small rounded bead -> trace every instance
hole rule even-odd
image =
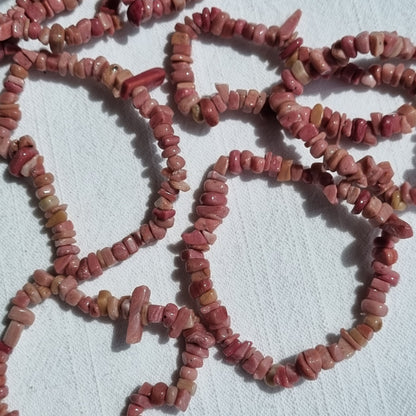
[[[374,332],[378,332],[382,327],[382,321],[381,317],[373,314],[367,314],[364,319],[364,324],[368,325]]]

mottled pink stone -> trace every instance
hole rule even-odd
[[[162,322],[164,327],[169,328],[171,327],[177,316],[178,312],[178,308],[175,304],[169,303],[164,307]]]
[[[61,300],[65,300],[67,294],[72,290],[77,288],[78,284],[76,280],[73,276],[68,276],[60,283],[59,288],[59,296]]]
[[[178,312],[176,318],[172,324],[170,328],[169,335],[172,338],[177,338],[188,324],[192,314],[191,310],[185,307],[182,307]]]
[[[302,14],[301,10],[298,9],[286,20],[280,28],[280,46],[291,37],[295,29],[299,22],[300,18]]]
[[[135,288],[132,294],[130,301],[130,308],[128,322],[126,339],[126,343],[131,344],[140,342],[141,340],[143,330],[141,318],[141,311],[144,304],[149,302],[150,294],[150,289],[145,286],[140,286]]]
[[[201,368],[203,365],[203,359],[200,357],[196,355],[184,351],[182,354],[182,360],[185,366],[187,366],[193,368]]]
[[[205,329],[201,324],[197,323],[191,328],[185,330],[183,334],[185,339],[185,343],[192,343],[198,345],[203,348],[209,348],[215,345],[215,340],[213,336],[208,332]]]
[[[149,305],[147,312],[147,319],[149,323],[158,323],[162,322],[164,307],[159,305]]]
[[[178,389],[178,393],[175,402],[175,407],[182,411],[185,411],[188,407],[191,397],[190,393],[187,390],[183,389]]]

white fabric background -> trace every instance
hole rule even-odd
[[[230,313],[234,329],[278,361],[293,357],[300,351],[332,340],[342,327],[350,328],[357,318],[364,282],[368,281],[372,230],[363,219],[352,216],[345,205],[331,207],[317,190],[307,186],[276,185],[264,179],[247,177],[230,179],[229,205],[231,212],[217,232],[218,240],[209,254],[215,287]],[[159,180],[158,150],[149,134],[147,125],[128,103],[113,99],[103,88],[89,82],[32,72],[20,100],[23,115],[15,137],[30,133],[37,142],[48,169],[55,174],[57,196],[69,205],[68,212],[76,227],[78,242],[83,255],[118,241],[148,217]],[[34,309],[37,322],[25,332],[9,363],[10,408],[20,410],[22,415],[121,415],[128,396],[145,381],[171,383],[175,378],[181,344],[167,338],[163,329],[146,330],[141,343],[127,348],[123,340],[125,328],[115,323],[91,321],[52,298]],[[416,314],[415,239],[398,244],[399,258],[396,269],[403,276],[399,285],[388,296],[389,313],[382,329],[362,352],[322,374],[316,382],[305,382],[291,390],[273,391],[245,376],[240,369],[224,364],[215,347],[197,376],[198,389],[186,414],[191,415],[364,415],[383,416],[412,415],[416,413],[415,372]],[[180,236],[191,224],[192,213],[203,176],[220,155],[235,149],[249,149],[259,156],[270,150],[310,165],[311,159],[306,150],[283,133],[276,122],[229,112],[212,130],[176,114],[175,130],[180,136],[192,191],[179,197],[176,222],[164,241],[143,250],[95,280],[83,284],[81,289],[92,295],[105,288],[118,296],[130,293],[138,285],[147,284],[152,291],[151,302],[158,304],[174,303],[191,305],[186,289],[189,281],[178,258],[181,249]],[[394,30],[414,40],[414,4],[410,1],[331,2],[319,1],[203,1],[196,2],[180,14],[136,28],[127,25],[116,37],[100,40],[76,51],[81,58],[102,55],[135,73],[157,66],[167,65],[168,38],[176,23],[192,13],[217,4],[236,17],[268,25],[280,24],[298,7],[304,11],[298,29],[306,45],[317,47],[327,45],[347,34],[357,35],[362,30]],[[34,269],[49,267],[52,253],[31,187],[11,177],[2,161],[0,195],[0,309],[5,314],[13,294],[29,279]],[[276,51],[238,42],[221,41],[205,36],[193,43],[194,68],[200,93],[213,94],[215,82],[228,82],[231,88],[265,88],[277,81],[281,66]],[[335,82],[320,82],[307,87],[301,101],[313,105],[318,101],[354,116],[368,117],[370,111],[390,112],[412,97],[388,89],[368,92],[361,89],[344,90],[344,86]],[[369,150],[377,161],[390,160],[399,182],[404,177],[415,184],[415,136],[411,134],[383,142]],[[55,19],[66,26],[94,13],[94,2],[85,2],[74,13]],[[152,93],[161,103],[172,102],[171,86],[167,83]],[[415,210],[411,208],[401,217],[416,226]],[[176,414],[175,410],[162,408],[144,414]],[[349,147],[357,159],[367,153],[367,149]],[[8,61],[0,62],[1,77],[8,71]],[[0,5],[5,11],[12,1],[2,1]]]

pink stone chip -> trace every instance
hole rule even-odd
[[[128,98],[131,93],[135,88],[139,86],[143,86],[149,89],[154,88],[162,84],[165,78],[166,74],[164,68],[152,68],[133,77],[129,78],[123,82],[121,88],[120,95],[123,99]]]
[[[131,344],[140,342],[141,340],[143,330],[141,318],[141,312],[143,305],[149,301],[150,295],[150,289],[145,286],[139,286],[133,291],[130,302],[130,307],[126,339],[126,343]]]

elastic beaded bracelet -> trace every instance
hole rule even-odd
[[[396,114],[384,116],[380,113],[373,113],[370,122],[360,118],[350,120],[345,115],[318,104],[311,108],[299,105],[295,97],[303,92],[303,86],[316,79],[337,76],[348,82],[373,87],[381,82],[395,86],[401,85],[409,89],[413,90],[414,70],[406,69],[402,63],[396,66],[389,64],[371,66],[368,72],[348,61],[361,53],[383,58],[397,58],[408,60],[414,57],[416,50],[409,39],[400,36],[394,32],[362,32],[357,37],[347,36],[334,43],[331,48],[315,49],[301,47],[285,62],[290,68],[282,71],[282,81],[274,88],[269,101],[270,107],[276,112],[278,120],[283,127],[296,137],[301,138],[310,149],[312,156],[317,158],[323,156],[325,163],[332,159],[329,169],[335,171],[364,187],[369,186],[372,191],[391,204],[395,209],[402,210],[416,198],[416,193],[407,182],[398,188],[391,180],[393,172],[388,161],[377,164],[369,156],[356,163],[350,154],[337,145],[342,136],[350,137],[356,143],[376,144],[378,135],[389,137],[393,134],[401,132],[409,132],[415,123],[413,108],[406,104],[400,107]],[[336,144],[330,146],[326,139],[336,139]]]
[[[99,38],[107,34],[112,35],[118,30],[122,28],[123,23],[120,18],[119,11],[120,0],[103,0],[94,18],[83,18],[78,22],[65,28],[56,22],[50,28],[46,26],[42,27],[40,24],[47,19],[53,18],[57,14],[66,11],[71,11],[78,6],[80,0],[42,0],[42,2],[29,0],[17,0],[17,6],[10,9],[7,13],[0,16],[0,42],[21,39],[37,39],[44,45],[49,47],[53,53],[60,53],[68,46],[76,46],[88,43],[93,38]],[[185,6],[185,0],[155,0],[123,1],[128,5],[127,16],[129,21],[136,26],[153,18],[158,18],[182,10]]]
[[[179,137],[175,135],[172,125],[173,111],[167,106],[162,106],[149,95],[147,88],[162,84],[164,77],[164,70],[155,68],[135,76],[115,63],[111,66],[103,56],[95,59],[84,58],[78,61],[77,56],[68,54],[54,55],[47,52],[36,53],[22,50],[13,57],[15,63],[11,68],[12,74],[5,79],[5,91],[0,93],[0,101],[4,111],[0,120],[2,126],[0,145],[0,155],[9,158],[9,170],[12,175],[17,176],[32,177],[36,191],[36,196],[39,200],[39,207],[44,213],[46,220],[45,227],[51,230],[53,243],[56,248],[55,271],[59,274],[73,275],[82,280],[101,275],[103,270],[128,258],[141,247],[165,237],[167,228],[173,227],[175,212],[173,205],[180,191],[187,191],[185,161],[180,155]],[[149,123],[159,147],[163,150],[161,155],[167,162],[167,166],[160,171],[165,178],[157,192],[159,196],[154,203],[153,218],[138,229],[110,247],[106,247],[81,259],[76,256],[80,250],[75,244],[75,233],[73,223],[67,218],[66,205],[61,205],[55,194],[52,174],[44,170],[43,157],[39,155],[33,140],[27,135],[16,141],[11,141],[9,137],[12,129],[16,128],[20,115],[17,102],[18,96],[23,90],[24,78],[32,67],[42,71],[58,72],[63,76],[67,74],[80,78],[92,78],[104,84],[116,97],[131,98],[133,105],[143,117],[150,119]]]
[[[399,107],[395,113],[384,115],[379,112],[371,113],[371,121],[360,118],[350,119],[345,115],[318,104],[311,109],[310,120],[319,130],[325,131],[328,139],[335,138],[339,139],[343,137],[348,138],[356,143],[363,143],[374,146],[377,142],[377,136],[390,137],[395,134],[410,133],[416,125],[416,107],[406,103]],[[410,68],[406,68],[402,63],[396,65],[389,63],[381,65],[372,64],[367,70],[354,64],[350,64],[336,71],[333,75],[349,83],[366,85],[371,88],[381,85],[389,85],[393,87],[401,87],[413,94],[415,89],[414,80],[416,72]],[[402,210],[406,208],[406,204],[416,204],[416,188],[412,188],[409,183],[405,182],[399,186],[395,185],[391,179],[393,171],[387,162],[377,165],[371,157],[367,157],[364,163],[366,167],[363,173],[367,178],[368,184],[372,187],[373,191],[383,197],[396,209]],[[388,182],[383,179],[387,176],[391,178]]]
[[[269,386],[291,387],[302,377],[312,380],[316,379],[320,370],[332,368],[335,363],[351,356],[367,344],[373,334],[381,328],[382,317],[386,315],[385,295],[391,287],[398,283],[399,275],[390,268],[397,260],[397,252],[393,247],[400,238],[409,238],[413,233],[409,225],[395,216],[391,207],[374,196],[344,181],[336,185],[329,173],[325,172],[321,164],[314,164],[310,169],[306,169],[290,160],[286,160],[269,152],[265,157],[256,157],[249,151],[240,152],[234,149],[227,157],[221,156],[208,174],[203,186],[204,191],[200,198],[200,204],[196,208],[197,218],[192,231],[183,234],[183,239],[187,247],[182,254],[186,269],[192,278],[188,293],[198,301],[200,317],[215,337],[228,362],[241,365],[244,370],[256,379],[264,379]],[[298,355],[294,364],[273,364],[273,359],[269,356],[265,356],[253,346],[251,341],[242,341],[230,326],[230,319],[226,307],[222,305],[214,288],[209,263],[204,254],[217,239],[213,233],[228,213],[226,174],[238,175],[245,171],[250,171],[256,174],[266,174],[276,181],[301,181],[307,183],[316,183],[325,188],[325,194],[332,203],[345,199],[354,206],[352,212],[368,218],[371,225],[381,228],[381,236],[374,240],[372,269],[374,274],[369,286],[366,297],[361,303],[361,309],[364,316],[362,322],[348,331],[342,328],[338,341],[328,346],[319,345]]]
[[[108,317],[112,320],[128,319],[126,342],[130,344],[140,342],[144,327],[153,324],[161,324],[169,330],[169,337],[174,338],[184,337],[185,349],[182,355],[182,364],[176,384],[169,386],[162,382],[154,384],[144,383],[135,393],[130,396],[126,416],[140,416],[144,410],[164,405],[173,406],[180,410],[185,411],[196,390],[197,369],[203,367],[203,360],[208,357],[209,353],[208,349],[215,344],[215,339],[206,330],[191,310],[185,307],[179,308],[174,304],[170,303],[164,306],[150,304],[150,289],[145,286],[136,287],[133,291],[131,296],[124,296],[119,299],[109,295],[107,291],[101,291],[96,299],[86,299],[81,291],[77,288],[78,284],[72,276],[53,276],[42,270],[36,270],[33,275],[34,281],[26,284],[16,295],[12,300],[12,305],[8,313],[9,323],[0,344],[0,401],[8,395],[8,388],[5,383],[7,367],[6,363],[9,356],[17,345],[23,330],[34,322],[35,314],[27,307],[36,305],[52,295],[56,295],[70,306],[76,306],[85,313],[89,313],[93,317]],[[18,411],[8,412],[7,404],[3,402],[0,406],[0,416],[18,416]]]
[[[248,113],[252,112],[256,114],[261,111],[266,102],[266,92],[259,93],[255,90],[238,90],[230,92],[227,85],[221,84],[216,86],[218,92],[210,97],[200,98],[195,88],[191,54],[191,41],[198,38],[201,33],[207,33],[224,38],[241,37],[258,45],[266,44],[272,47],[278,46],[283,49],[282,56],[286,56],[287,52],[293,53],[294,49],[302,45],[302,38],[294,39],[294,32],[301,15],[300,9],[293,13],[281,27],[275,26],[267,27],[262,24],[253,24],[241,19],[231,19],[228,13],[222,11],[214,6],[211,10],[204,8],[201,13],[194,13],[192,19],[186,16],[184,24],[176,24],[174,33],[171,38],[172,54],[170,58],[172,67],[171,80],[175,87],[174,99],[180,112],[184,114],[191,112],[196,122],[205,122],[212,127],[219,123],[219,115],[228,109],[233,110],[241,109]]]

